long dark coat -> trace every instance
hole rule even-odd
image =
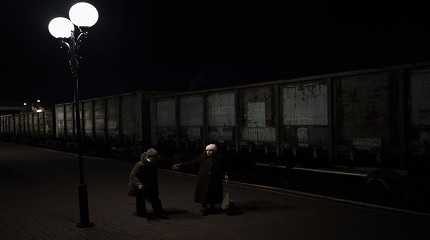
[[[158,171],[157,161],[153,161],[149,162],[145,160],[146,161],[140,161],[136,163],[131,172],[129,178],[129,195],[134,195],[137,191],[137,186],[142,183],[143,186],[143,191],[145,196],[150,197],[155,197],[159,195]]]
[[[195,202],[203,204],[212,204],[221,203],[223,199],[223,183],[222,183],[225,172],[226,172],[225,165],[222,158],[218,155],[215,155],[215,157],[209,157],[204,154],[201,156],[198,174],[198,178],[194,198]]]

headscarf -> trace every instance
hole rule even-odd
[[[153,148],[149,148],[147,151],[141,154],[141,160],[143,160],[148,157],[153,157],[158,155],[158,151],[157,150]]]

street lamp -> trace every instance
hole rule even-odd
[[[72,6],[69,11],[69,19],[62,17],[58,17],[51,20],[48,26],[48,29],[51,35],[60,40],[62,47],[67,48],[69,60],[68,63],[74,82],[74,96],[75,116],[76,130],[78,146],[78,159],[80,178],[80,183],[78,187],[80,215],[80,222],[76,225],[79,227],[92,227],[94,224],[90,222],[89,217],[88,200],[87,187],[85,183],[82,149],[82,138],[80,122],[79,99],[79,76],[78,72],[79,68],[79,49],[82,42],[87,35],[87,29],[93,26],[97,21],[99,16],[96,8],[91,4],[84,2],[79,2]]]

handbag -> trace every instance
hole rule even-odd
[[[226,210],[229,208],[230,202],[230,194],[229,192],[225,192],[227,193],[225,194],[221,205],[221,209],[225,211]]]
[[[242,211],[235,203],[231,198],[231,194],[228,192],[227,192],[224,197],[223,201],[221,205],[222,210],[228,215],[232,216],[233,215],[239,215],[243,213]]]

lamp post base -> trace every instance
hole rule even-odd
[[[95,224],[91,222],[86,224],[78,223],[75,225],[79,228],[89,228],[95,226]]]
[[[84,228],[92,227],[95,225],[94,224],[90,222],[89,218],[88,201],[87,187],[86,184],[80,184],[78,187],[79,200],[80,214],[80,221],[77,225],[77,227]]]

